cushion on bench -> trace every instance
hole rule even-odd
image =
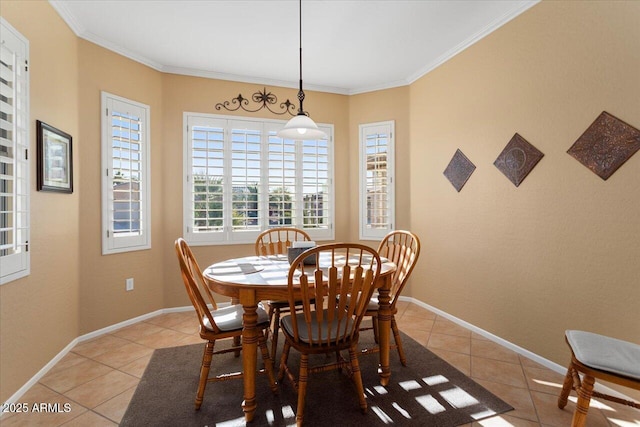
[[[565,333],[568,342],[572,349],[577,360],[583,364],[592,368],[640,380],[640,345],[584,331],[568,330]]]

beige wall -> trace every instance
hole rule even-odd
[[[357,190],[358,124],[386,120],[396,120],[397,227],[414,229],[423,241],[423,253],[408,294],[562,365],[568,358],[561,332],[567,328],[582,328],[640,342],[640,323],[635,312],[639,299],[640,192],[637,183],[640,155],[636,155],[605,183],[565,153],[568,148],[603,109],[640,128],[640,63],[639,2],[543,2],[410,86],[348,97],[308,91],[305,106],[316,122],[335,124],[337,240],[356,240],[358,219]],[[35,192],[35,165],[32,174],[31,276],[0,287],[0,401],[6,400],[77,336],[162,308],[188,305],[177,269],[172,241],[182,234],[182,112],[215,113],[215,103],[260,90],[261,86],[163,74],[77,38],[47,2],[2,1],[1,14],[31,41],[31,122],[41,119],[74,135],[75,192],[71,195]],[[100,255],[100,94],[102,90],[150,105],[152,126],[152,249],[126,254]],[[518,189],[496,170],[492,162],[516,131],[546,155]],[[458,147],[479,167],[459,194],[441,174]],[[196,255],[205,262],[247,253],[251,246],[195,247]],[[270,87],[280,100],[296,98],[296,89]],[[124,292],[124,279],[135,277],[135,291]],[[32,150],[35,154],[35,133],[31,134]]]
[[[36,213],[31,215],[30,249],[31,273],[28,277],[0,286],[0,401],[4,402],[75,338],[79,335],[78,317],[79,297],[79,203],[82,190],[77,186],[85,169],[80,161],[84,148],[84,141],[79,136],[78,99],[78,39],[47,2],[27,2],[1,1],[0,14],[30,42],[30,112],[31,210]],[[73,139],[74,192],[70,194],[40,192],[36,191],[36,119],[45,122],[70,134]]]
[[[79,98],[80,130],[83,146],[81,164],[86,165],[78,184],[82,191],[80,222],[80,333],[86,333],[163,308],[163,272],[162,268],[164,228],[163,204],[165,175],[163,171],[162,80],[163,74],[87,41],[79,40]],[[148,105],[150,109],[151,210],[151,249],[103,256],[101,246],[101,121],[104,113],[100,111],[101,90]],[[134,291],[125,291],[125,278],[134,278]]]
[[[415,270],[412,296],[564,366],[569,356],[563,337],[564,329],[579,328],[640,343],[640,265],[638,261],[640,254],[640,154],[635,155],[605,182],[565,152],[604,109],[640,129],[640,2],[542,2],[410,86],[411,184],[411,227],[423,240],[423,258]],[[545,154],[543,159],[517,189],[492,164],[516,131]],[[458,194],[442,173],[458,147],[478,168]]]

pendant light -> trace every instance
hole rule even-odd
[[[303,109],[303,103],[305,96],[303,89],[302,70],[302,17],[301,4],[302,0],[299,0],[299,41],[300,45],[299,50],[299,70],[300,74],[298,98],[299,102],[299,107],[297,115],[290,119],[287,123],[284,128],[277,132],[277,136],[284,139],[302,140],[319,139],[327,138],[327,135],[319,129],[315,122],[311,119]]]

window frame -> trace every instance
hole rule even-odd
[[[11,95],[14,104],[5,104],[11,107],[12,122],[12,139],[4,139],[10,142],[13,150],[13,171],[10,177],[13,182],[11,202],[12,206],[10,218],[12,223],[10,230],[14,246],[20,246],[24,249],[12,254],[0,256],[0,286],[30,275],[30,253],[29,249],[30,231],[30,163],[28,155],[30,144],[30,107],[29,40],[18,31],[2,17],[0,17],[0,43],[14,56],[12,77],[15,84]],[[17,85],[23,85],[18,95]]]
[[[386,234],[394,229],[395,225],[395,121],[390,120],[359,125],[359,236],[360,240],[381,240]],[[367,135],[387,134],[386,183],[387,206],[388,218],[386,227],[374,228],[368,227],[367,169],[367,158],[366,149]]]
[[[334,178],[335,174],[333,135],[334,127],[330,124],[317,124],[327,135],[327,149],[329,205],[327,216],[329,220],[328,228],[305,228],[296,223],[284,225],[269,225],[269,197],[261,197],[269,191],[258,190],[258,227],[253,230],[232,230],[231,200],[227,196],[233,187],[231,177],[231,164],[232,142],[229,134],[234,127],[251,127],[255,130],[260,129],[260,168],[259,189],[269,189],[268,160],[269,137],[277,138],[274,134],[285,125],[286,121],[274,119],[254,118],[242,116],[219,115],[193,112],[183,112],[183,235],[190,245],[219,245],[252,244],[260,233],[266,229],[281,226],[297,227],[307,232],[314,241],[335,240],[335,191]],[[223,208],[223,230],[216,232],[192,232],[193,218],[192,172],[193,168],[192,148],[193,149],[191,126],[216,126],[224,129],[223,172]],[[295,141],[296,163],[301,169],[303,142]],[[297,218],[302,222],[304,201],[297,208]],[[301,200],[302,192],[299,184],[294,192],[296,201]]]
[[[151,162],[150,106],[142,103],[103,91],[101,91],[101,136],[102,216],[102,255],[105,255],[151,249]],[[141,166],[140,175],[141,179],[140,192],[140,231],[138,235],[128,236],[119,236],[114,232],[111,201],[115,200],[113,186],[113,142],[112,123],[114,106],[124,107],[136,112],[141,122],[140,127],[140,158]]]

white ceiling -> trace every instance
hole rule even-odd
[[[48,0],[78,36],[163,72],[297,88],[299,76],[299,1],[290,0]],[[305,89],[344,94],[354,94],[409,84],[537,3],[537,0],[459,0],[455,1],[399,0],[302,0],[302,17],[303,77]]]

